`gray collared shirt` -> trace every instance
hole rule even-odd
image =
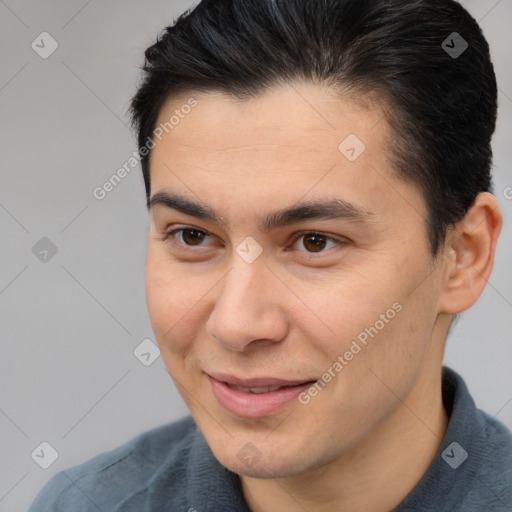
[[[58,473],[42,488],[28,512],[178,512],[250,512],[243,496],[238,476],[227,469],[217,461],[191,416],[156,428],[139,435],[127,443],[111,451],[101,454],[82,464]],[[448,429],[434,461],[417,485],[393,512],[512,512],[512,434],[504,425],[487,414],[477,409],[462,378],[451,369],[443,367],[443,402],[449,417]]]

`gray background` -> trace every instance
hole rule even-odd
[[[102,201],[93,198],[92,189],[102,185],[137,149],[125,115],[138,78],[144,51],[160,30],[193,3],[189,1],[59,1],[0,0],[0,106],[1,112],[0,263],[0,511],[9,512],[25,511],[39,489],[54,473],[126,442],[140,432],[187,414],[186,408],[166,372],[161,357],[146,367],[132,353],[146,337],[154,340],[145,303],[144,270],[148,217],[145,209],[143,180],[138,166]],[[490,44],[500,89],[498,129],[494,139],[496,194],[506,218],[494,271],[481,300],[462,317],[449,337],[445,362],[463,375],[478,405],[512,428],[512,385],[510,332],[512,327],[512,200],[507,200],[503,191],[512,184],[510,132],[512,127],[512,89],[510,27],[512,20],[512,0],[462,1],[481,25]],[[51,56],[43,60],[30,45],[44,30],[50,33],[60,46]],[[30,455],[45,440],[57,450],[59,457],[48,469],[42,469]],[[58,250],[43,263],[31,250],[44,236],[51,240]]]

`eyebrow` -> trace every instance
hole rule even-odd
[[[350,203],[340,198],[329,198],[324,200],[310,201],[294,205],[290,207],[268,213],[260,222],[260,231],[269,232],[276,228],[308,220],[346,220],[357,223],[364,223],[375,219],[376,213],[361,206]],[[227,226],[224,221],[209,205],[193,201],[189,198],[161,191],[154,194],[147,202],[148,209],[158,206],[163,206],[214,224]]]

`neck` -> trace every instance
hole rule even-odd
[[[448,418],[442,402],[441,383],[441,368],[439,363],[437,369],[425,367],[416,385],[409,396],[386,422],[363,443],[333,462],[299,475],[277,479],[241,478],[243,493],[252,512],[283,512],[311,510],[318,512],[337,510],[349,510],[353,512],[387,512],[397,506],[417,484],[432,463],[440,446],[448,425]]]

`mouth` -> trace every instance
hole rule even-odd
[[[244,379],[224,374],[207,374],[209,379],[212,391],[218,402],[224,410],[238,417],[251,418],[260,418],[274,415],[292,402],[294,398],[314,384],[316,380],[286,380],[267,377]]]
[[[275,386],[253,387],[245,387],[237,386],[226,383],[230,388],[247,393],[259,394],[271,392],[280,389],[287,387],[294,387],[292,386]]]

